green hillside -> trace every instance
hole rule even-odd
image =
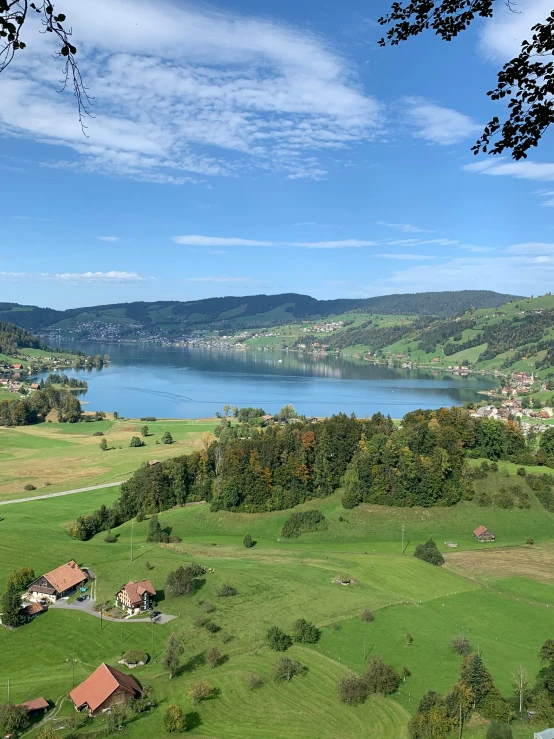
[[[167,336],[181,335],[200,329],[226,331],[267,326],[273,326],[305,319],[315,319],[357,311],[364,313],[452,316],[471,308],[494,308],[516,297],[488,291],[462,291],[436,292],[381,296],[362,299],[340,299],[319,301],[306,295],[292,294],[213,298],[186,302],[174,301],[140,302],[77,308],[63,311],[11,303],[0,303],[0,320],[12,322],[28,330],[45,332],[49,330],[80,331],[85,335],[91,331],[91,324],[111,324],[119,328],[119,335],[136,336],[154,331]]]

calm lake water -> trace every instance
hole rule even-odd
[[[275,413],[285,404],[292,403],[299,413],[317,416],[328,415],[342,411],[364,417],[378,411],[398,419],[410,410],[454,405],[478,399],[477,391],[490,388],[493,379],[482,377],[457,377],[448,373],[419,370],[404,371],[375,366],[361,360],[310,357],[292,353],[184,348],[84,343],[70,345],[73,350],[81,349],[92,355],[109,354],[111,361],[101,370],[83,370],[66,372],[89,382],[88,392],[80,397],[87,410],[117,411],[125,417],[152,416],[178,418],[210,417],[227,405],[263,407],[268,413]]]

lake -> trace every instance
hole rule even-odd
[[[294,353],[187,348],[169,348],[146,345],[76,343],[70,345],[73,350],[81,349],[92,355],[108,353],[111,361],[100,370],[92,369],[66,372],[89,382],[88,393],[79,396],[86,410],[116,411],[124,417],[151,416],[177,418],[212,417],[226,405],[261,407],[272,414],[290,402],[299,413],[316,416],[330,415],[341,411],[363,417],[378,411],[398,419],[409,411],[419,408],[437,408],[480,399],[478,392],[495,384],[492,378],[477,376],[460,377],[438,370],[396,370],[359,360],[329,357],[316,357]]]

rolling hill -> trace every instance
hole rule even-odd
[[[319,319],[354,311],[371,314],[418,315],[452,317],[471,308],[494,308],[518,297],[487,291],[459,291],[390,295],[359,299],[340,299],[319,301],[309,296],[295,294],[265,295],[213,298],[187,302],[171,301],[123,303],[71,309],[62,311],[12,303],[0,303],[0,321],[13,323],[29,331],[42,332],[51,330],[78,331],[91,324],[110,324],[117,327],[119,336],[139,338],[141,333],[156,331],[161,335],[174,336],[186,334],[196,330],[207,330],[231,331],[243,328],[267,327],[307,319]]]

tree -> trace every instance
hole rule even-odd
[[[161,443],[163,444],[170,445],[174,443],[173,437],[169,431],[165,431],[162,436],[161,439]]]
[[[169,733],[180,733],[186,730],[186,718],[182,709],[178,706],[174,705],[170,705],[165,710],[163,716],[163,725],[165,730]]]
[[[149,519],[149,523],[147,535],[147,542],[159,542],[162,537],[162,529],[158,519],[157,515],[153,514]]]
[[[546,20],[533,26],[531,40],[523,40],[519,54],[504,65],[498,73],[496,88],[486,94],[494,101],[509,99],[507,120],[501,123],[497,115],[487,124],[481,137],[472,148],[474,153],[500,154],[506,150],[511,151],[512,157],[517,160],[527,157],[528,149],[536,147],[548,127],[554,120],[554,65],[551,60],[551,55],[554,50],[554,16],[551,12]],[[431,28],[442,40],[449,41],[468,28],[477,17],[487,18],[493,15],[494,0],[408,0],[404,3],[394,2],[390,15],[378,18],[380,25],[390,25],[384,38],[378,43],[382,46],[398,44]],[[513,8],[512,0],[507,0],[508,7]]]
[[[247,676],[246,681],[248,686],[251,690],[263,687],[264,683],[262,678],[257,675],[253,673],[251,673]]]
[[[206,655],[206,662],[211,666],[209,667],[215,668],[220,662],[222,658],[222,653],[215,647],[211,647],[213,648],[209,649]]]
[[[528,674],[524,666],[520,665],[516,671],[512,676],[512,685],[519,700],[519,709],[520,717],[522,717],[525,697],[529,689],[530,682]]]
[[[470,643],[468,639],[465,635],[460,635],[453,638],[450,643],[451,648],[460,655],[466,656],[471,652],[471,648]]]
[[[144,437],[148,437],[148,427],[149,426],[145,425],[141,427],[141,436]]]
[[[29,725],[29,711],[23,706],[8,703],[4,705],[0,706],[0,732],[7,735],[18,734]]]
[[[352,705],[356,705],[365,701],[369,694],[369,690],[366,681],[361,677],[351,671],[338,680],[337,689],[340,701]]]
[[[2,600],[2,621],[3,625],[15,628],[22,625],[24,622],[24,614],[21,608],[21,599],[18,588],[12,583],[8,585]]]
[[[136,516],[136,522],[139,523],[143,521],[145,517],[144,512],[141,510],[143,509],[139,509]]]
[[[254,546],[254,542],[251,536],[252,535],[246,534],[243,540],[243,546],[246,548],[250,548]]]
[[[276,651],[286,651],[292,644],[292,640],[290,636],[285,633],[277,626],[272,626],[266,633],[266,639],[270,648]]]
[[[315,643],[319,640],[320,634],[320,630],[312,623],[304,619],[298,619],[293,626],[293,641],[300,643]]]
[[[396,671],[390,666],[385,664],[381,657],[374,657],[368,663],[364,675],[364,679],[367,685],[369,693],[379,693],[386,695],[393,693],[397,690],[400,683],[400,678]]]
[[[196,704],[200,703],[203,700],[209,699],[212,694],[212,688],[208,683],[204,682],[193,683],[189,688],[188,693],[192,701]]]
[[[548,662],[552,664],[554,663],[554,639],[548,639],[542,646],[538,654],[538,656],[541,661]]]
[[[488,693],[490,692],[493,686],[491,675],[484,664],[480,654],[471,654],[464,659],[461,666],[461,681],[473,691],[476,707],[480,707]]]
[[[59,733],[51,726],[47,725],[41,730],[40,730],[37,736],[37,739],[59,739]]]
[[[444,563],[444,559],[442,555],[438,550],[436,543],[432,539],[428,539],[424,544],[417,545],[414,552],[414,556],[434,565],[439,566]]]
[[[102,438],[99,445],[101,450],[104,451],[108,450],[108,446],[106,438]]]
[[[130,441],[130,442],[129,446],[133,448],[140,447],[144,446],[145,445],[143,441],[138,437],[137,436],[133,436]]]
[[[29,567],[24,567],[10,573],[7,580],[7,584],[8,586],[13,584],[19,591],[23,590],[28,584],[34,580],[35,576],[33,568]]]
[[[374,616],[372,612],[367,608],[364,608],[361,614],[361,619],[364,623],[368,623],[373,621],[374,620]]]
[[[113,543],[117,542],[117,537],[112,534],[111,529],[108,529],[104,538],[104,541],[108,543]]]
[[[164,669],[168,671],[170,680],[175,675],[180,663],[180,658],[184,651],[184,648],[178,636],[173,631],[167,639],[163,655],[162,662]]]
[[[296,675],[301,675],[303,671],[303,667],[300,662],[286,658],[281,658],[274,666],[274,677],[275,681],[280,682],[286,681],[288,682]]]
[[[196,590],[196,577],[200,574],[197,570],[195,565],[193,564],[186,567],[181,566],[167,574],[166,587],[167,594],[171,597],[177,597],[186,595],[190,595]]]
[[[113,415],[114,420],[118,420],[119,419],[119,415],[117,411],[115,411],[114,410]]]

